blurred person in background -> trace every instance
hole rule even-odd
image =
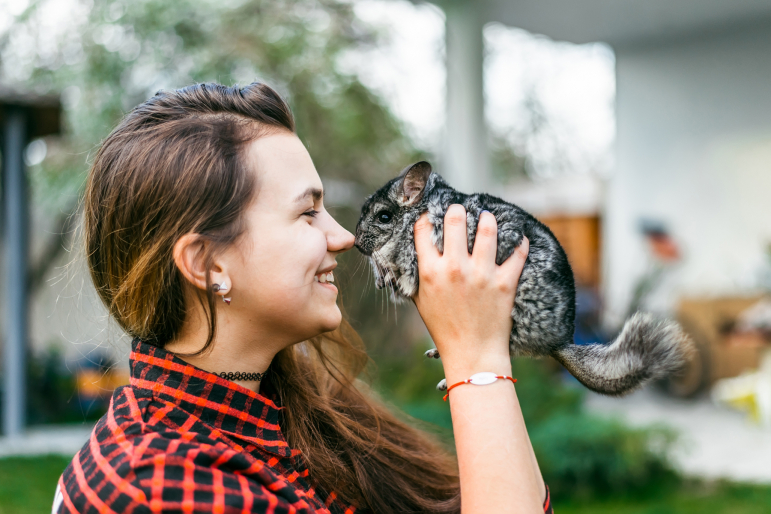
[[[59,479],[53,512],[395,512],[551,512],[551,504],[525,428],[514,385],[502,379],[484,387],[458,387],[449,395],[458,459],[447,454],[434,440],[398,418],[357,379],[368,361],[358,336],[341,314],[333,281],[337,255],[350,249],[354,239],[324,209],[322,184],[307,150],[296,136],[290,107],[271,88],[257,82],[243,88],[206,84],[160,93],[131,111],[103,143],[91,167],[85,195],[84,232],[86,255],[94,286],[116,322],[134,338],[130,355],[131,383],[114,391],[108,411]],[[422,286],[415,302],[441,354],[448,383],[454,384],[482,371],[511,375],[508,341],[512,321],[509,315],[527,252],[526,244],[501,266],[494,265],[497,229],[492,214],[482,214],[473,254],[466,251],[465,211],[453,205],[445,218],[445,252],[440,255],[430,242],[430,225],[424,215],[415,227]]]

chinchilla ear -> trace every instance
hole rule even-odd
[[[427,183],[429,177],[432,171],[431,165],[425,161],[420,161],[405,168],[400,175],[402,178],[401,184],[402,194],[402,203],[406,205],[411,205],[417,202],[421,197]]]

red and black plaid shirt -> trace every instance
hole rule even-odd
[[[324,491],[313,485],[300,452],[289,447],[280,429],[281,408],[268,398],[190,365],[169,353],[146,343],[134,341],[130,358],[131,384],[115,390],[108,412],[97,424],[89,440],[68,466],[59,482],[58,513],[142,513],[151,512],[210,513],[354,513],[356,508],[341,502],[333,491]],[[552,512],[548,496],[543,510]]]

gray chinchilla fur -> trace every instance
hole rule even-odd
[[[651,379],[660,378],[678,369],[683,363],[690,346],[689,340],[675,322],[657,319],[648,314],[637,313],[628,320],[617,338],[608,344],[575,345],[573,341],[575,310],[575,287],[573,274],[564,251],[550,230],[531,215],[515,205],[486,194],[462,194],[450,187],[424,160],[409,167],[365,200],[356,231],[355,246],[372,260],[377,288],[389,287],[395,302],[417,294],[419,283],[417,260],[413,236],[413,225],[422,213],[427,212],[434,229],[431,239],[439,250],[443,251],[443,217],[450,204],[462,204],[467,211],[468,250],[472,251],[480,212],[486,210],[495,215],[498,227],[497,264],[510,256],[526,235],[530,245],[528,257],[520,278],[512,312],[513,328],[510,337],[511,353],[516,356],[552,356],[561,363],[585,386],[601,394],[620,396],[632,391]],[[435,349],[426,355],[438,356]]]

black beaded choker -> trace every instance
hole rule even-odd
[[[244,372],[225,372],[213,373],[221,378],[232,381],[261,381],[267,373],[267,371],[261,373],[257,372],[248,373]]]

